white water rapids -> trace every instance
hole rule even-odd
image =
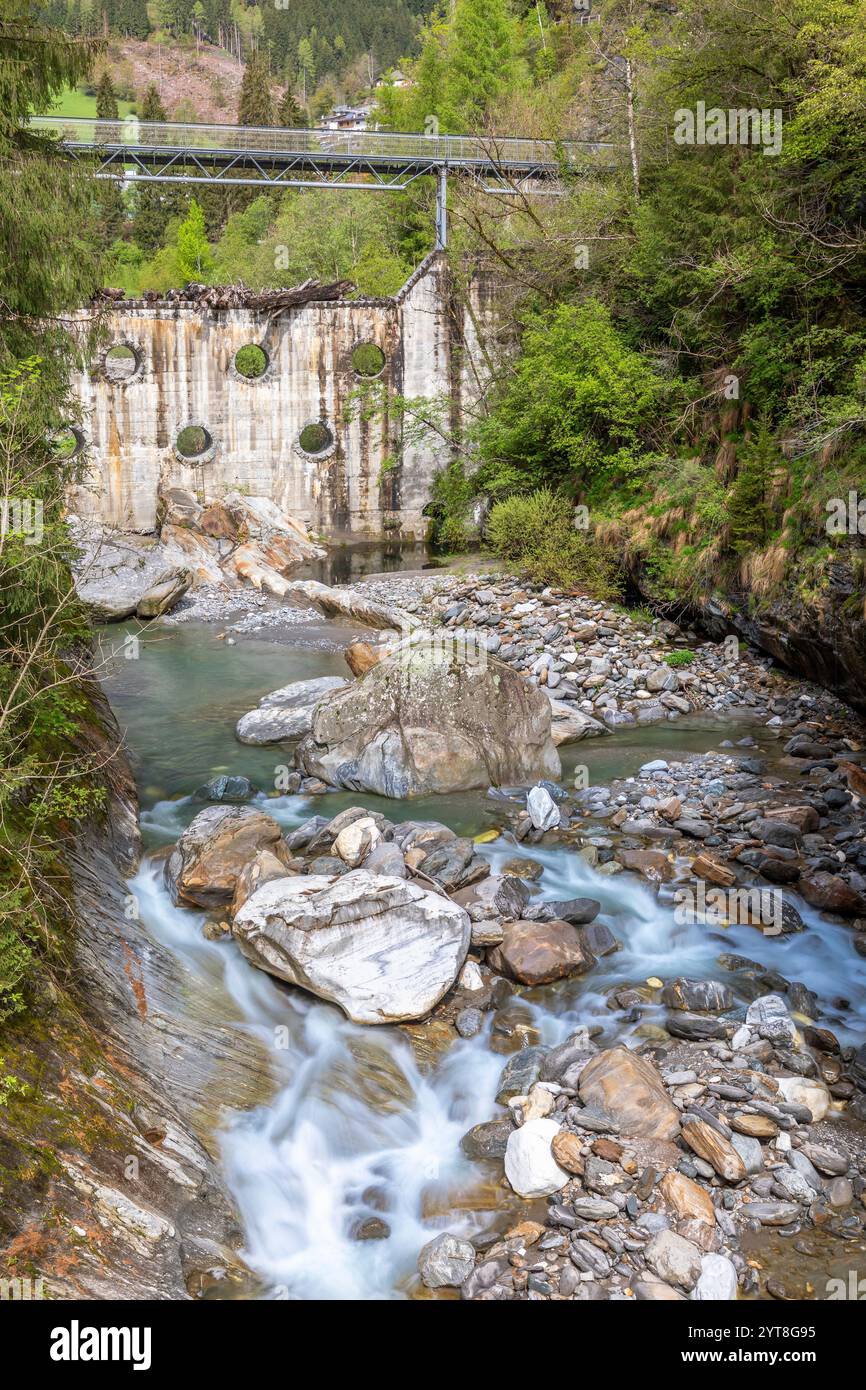
[[[269,1298],[373,1299],[406,1296],[420,1247],[442,1229],[469,1234],[495,1225],[489,1198],[492,1166],[468,1162],[458,1142],[470,1126],[501,1113],[493,1101],[506,1055],[490,1050],[490,1014],[480,1036],[455,1042],[432,1069],[421,1071],[406,1035],[397,1028],[364,1028],[348,1023],[338,1009],[278,984],[246,962],[231,941],[208,942],[201,934],[203,915],[173,907],[155,866],[146,863],[132,883],[146,926],[184,963],[193,990],[197,979],[219,977],[241,1017],[238,1026],[259,1036],[271,1059],[275,1093],[267,1105],[228,1116],[220,1137],[226,1177],[241,1213],[246,1235],[245,1258],[266,1284]],[[531,992],[513,1006],[548,1045],[559,1041],[580,1024],[603,1024],[605,1043],[632,1031],[623,1014],[609,1011],[602,992],[618,981],[639,985],[651,976],[723,977],[737,993],[737,977],[718,966],[720,952],[739,953],[810,987],[821,999],[823,1020],[845,1041],[863,1041],[850,1022],[866,1017],[866,961],[853,950],[853,933],[825,922],[799,903],[808,930],[787,938],[767,938],[750,926],[720,929],[680,924],[650,890],[625,874],[605,878],[568,850],[521,847],[507,837],[479,848],[493,863],[525,853],[543,864],[541,897],[592,896],[602,901],[602,916],[624,948],[601,961],[587,978]],[[175,838],[190,816],[188,801],[162,801],[142,818],[158,838]],[[288,827],[313,815],[316,806],[298,796],[267,800],[263,807]],[[387,1239],[355,1239],[358,1223],[378,1217],[388,1223]],[[650,1008],[641,1022],[655,1021]],[[841,991],[849,1007],[836,1002]]]

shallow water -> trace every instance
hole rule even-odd
[[[271,1060],[273,1095],[268,1105],[228,1115],[219,1137],[225,1171],[245,1224],[247,1262],[262,1278],[265,1298],[384,1298],[418,1295],[415,1262],[419,1248],[440,1229],[470,1233],[501,1226],[509,1211],[530,1212],[499,1185],[500,1165],[470,1163],[460,1154],[459,1138],[469,1127],[496,1114],[494,1096],[504,1057],[490,1048],[490,1017],[481,1036],[456,1042],[429,1064],[437,1050],[435,1025],[409,1030],[352,1026],[339,1011],[248,966],[231,940],[209,942],[200,934],[204,916],[172,907],[155,864],[146,861],[133,884],[147,927],[183,961],[193,990],[197,979],[220,988],[228,1026],[255,1034]],[[496,825],[501,812],[495,800],[477,793],[397,803],[355,794],[268,796],[280,750],[244,748],[233,738],[233,724],[264,692],[295,679],[344,671],[339,652],[247,641],[228,648],[210,627],[185,626],[148,633],[137,661],[116,660],[104,681],[127,738],[141,790],[145,839],[152,847],[172,842],[201,806],[190,794],[217,772],[247,773],[261,789],[261,804],[286,827],[359,803],[380,808],[393,820],[435,818],[473,835]],[[528,1038],[555,1044],[580,1024],[601,1025],[605,1043],[639,1030],[657,1017],[652,1003],[637,1026],[606,1008],[604,991],[614,983],[687,975],[724,978],[744,1006],[743,981],[717,965],[720,952],[741,953],[808,985],[820,995],[823,1018],[844,1041],[862,1042],[866,1015],[866,962],[854,952],[852,935],[798,903],[809,930],[788,938],[766,938],[752,926],[720,928],[680,924],[649,888],[629,875],[603,877],[567,848],[523,847],[505,835],[478,848],[493,864],[522,854],[543,864],[539,890],[544,899],[587,894],[602,901],[602,918],[622,943],[622,950],[600,962],[589,977],[526,992],[509,1010]],[[717,748],[721,739],[750,735],[772,752],[773,735],[747,725],[695,720],[625,732],[576,746],[566,764],[585,763],[595,784],[633,773],[649,758]],[[359,1225],[374,1219],[388,1223],[386,1239],[357,1239]],[[430,1047],[412,1045],[428,1036]]]

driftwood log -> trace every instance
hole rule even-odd
[[[342,280],[325,284],[315,279],[309,279],[300,285],[290,288],[256,291],[238,285],[226,286],[209,286],[192,282],[182,289],[172,289],[163,294],[149,290],[140,297],[147,303],[181,303],[195,305],[204,309],[223,310],[242,308],[260,311],[280,311],[315,301],[331,301],[343,298],[355,288],[352,281]],[[103,302],[119,302],[126,298],[123,289],[108,288],[98,291],[94,299]]]

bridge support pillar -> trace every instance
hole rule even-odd
[[[437,172],[436,221],[436,250],[445,250],[447,246],[447,169],[442,165]]]

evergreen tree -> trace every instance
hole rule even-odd
[[[163,122],[167,120],[167,114],[157,87],[154,83],[150,83],[145,92],[141,107],[141,120],[151,122]]]
[[[251,55],[244,70],[239,102],[238,117],[238,124],[242,126],[272,126],[274,122],[274,114],[270,83],[270,76],[266,58],[262,52],[258,51]]]
[[[295,96],[291,86],[287,86],[280,100],[277,110],[277,121],[280,126],[286,129],[303,129],[305,119],[300,106]]]
[[[187,216],[178,228],[177,241],[177,256],[179,271],[185,281],[206,282],[212,273],[214,263],[212,251],[207,239],[203,212],[196,200],[192,198]]]
[[[0,450],[3,461],[3,491],[40,517],[39,544],[29,544],[13,529],[4,532],[0,549],[0,1017],[0,1023],[25,1008],[28,983],[37,984],[53,970],[32,964],[35,952],[58,951],[66,911],[57,887],[59,842],[93,805],[76,759],[77,714],[84,711],[80,685],[73,685],[89,635],[81,608],[75,599],[68,562],[72,549],[64,518],[65,492],[78,465],[55,455],[49,437],[75,416],[69,376],[77,357],[77,345],[62,320],[90,299],[102,276],[95,235],[92,184],[85,167],[62,153],[56,143],[28,126],[29,115],[49,109],[66,87],[75,88],[89,73],[96,46],[44,27],[35,19],[31,0],[2,0],[0,63]]]
[[[96,93],[96,114],[98,120],[117,120],[119,115],[117,99],[110,73],[105,69],[100,78]]]
[[[457,0],[453,22],[447,78],[447,94],[449,103],[458,113],[465,128],[480,127],[496,101],[512,87],[515,74],[515,48],[514,27],[508,11],[507,0]]]

